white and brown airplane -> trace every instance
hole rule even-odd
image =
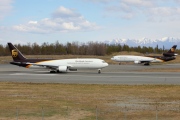
[[[13,59],[13,61],[9,63],[15,65],[22,67],[29,68],[42,68],[49,69],[50,71],[50,73],[59,72],[76,71],[79,69],[97,69],[99,74],[100,72],[101,74],[101,69],[109,65],[102,59],[90,58],[83,58],[65,59],[57,59],[59,60],[51,59],[29,59],[25,58],[21,52],[11,43],[8,43],[9,48]]]
[[[163,62],[170,61],[176,59],[176,56],[179,55],[175,53],[175,48],[176,50],[177,45],[174,45],[167,53],[163,53],[163,56],[143,56],[127,55],[122,55],[114,56],[110,59],[112,60],[120,63],[121,62],[134,62],[135,64],[139,64],[150,65],[150,63]]]

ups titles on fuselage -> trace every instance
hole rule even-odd
[[[94,61],[84,60],[76,60],[74,61],[80,63],[87,62],[92,62]]]

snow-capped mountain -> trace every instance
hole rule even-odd
[[[173,46],[173,45],[177,45],[177,48],[180,48],[180,38],[166,37],[163,38],[154,40],[146,38],[138,39],[119,39],[119,38],[111,40],[105,40],[104,43],[112,45],[116,45],[120,44],[123,45],[125,44],[129,46],[136,47],[134,46],[139,46],[156,47],[158,45],[159,48],[162,48],[164,46],[165,48],[169,48]]]

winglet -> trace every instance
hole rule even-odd
[[[23,55],[12,43],[8,43],[9,49],[13,59],[15,61],[25,60],[26,59]]]

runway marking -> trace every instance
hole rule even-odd
[[[164,78],[162,79],[167,78],[180,78],[180,77],[160,77],[156,76],[158,77],[146,76],[85,76],[88,77],[104,77],[108,78],[106,77],[111,78],[135,78],[133,77],[140,78]]]
[[[99,77],[114,78],[160,78],[164,79],[168,78],[172,78],[177,79],[175,78],[180,78],[180,75],[179,77],[167,76],[162,77],[160,76],[153,76],[149,75],[145,76],[141,76],[137,75],[136,77],[136,75],[130,76],[122,76],[124,75],[116,76],[107,76],[106,73],[103,77],[103,75],[75,75],[65,74],[67,75],[61,74],[47,74],[49,73],[45,74],[38,74],[34,73],[36,74],[30,73],[15,73],[11,74],[8,74],[12,76],[14,75],[21,76],[25,75],[34,76],[57,76],[58,75],[62,77],[79,77],[77,76],[85,77],[94,78],[92,77],[96,78],[94,77],[99,78]]]
[[[24,75],[37,76],[55,76],[57,74],[38,74],[26,73],[14,73],[12,74],[8,74],[11,75],[20,75],[18,76]]]

